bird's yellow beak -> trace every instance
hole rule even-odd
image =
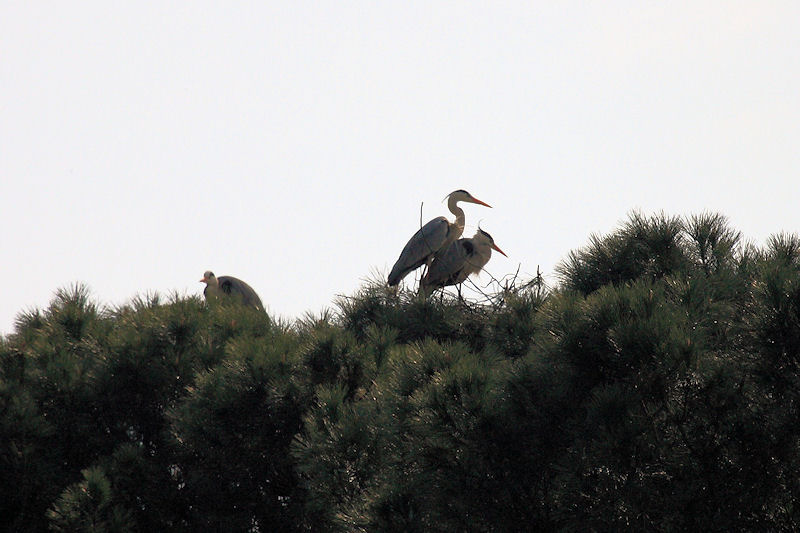
[[[500,253],[505,256],[508,257],[497,245],[493,244],[492,243],[492,248]]]
[[[205,277],[200,280],[198,281],[201,282],[207,283],[208,281]]]
[[[476,198],[472,197],[471,202],[491,208],[492,206]]]

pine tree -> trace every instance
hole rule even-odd
[[[371,282],[321,315],[286,324],[244,307],[190,297],[147,295],[117,309],[100,308],[82,285],[59,290],[49,307],[20,314],[13,334],[0,340],[0,529],[12,531],[481,531],[687,531],[796,530],[800,525],[800,425],[800,238],[789,234],[776,234],[763,249],[745,244],[722,215],[707,213],[685,218],[634,213],[617,229],[570,253],[559,267],[560,282],[551,289],[535,283],[507,287],[483,303],[445,294],[426,299]]]
[[[76,532],[87,533],[125,533],[133,530],[129,514],[126,510],[112,504],[112,492],[110,482],[101,468],[93,467],[83,471],[83,480],[65,489],[47,513],[50,523],[51,530],[59,532],[70,533]]]

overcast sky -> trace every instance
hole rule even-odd
[[[421,220],[449,214],[441,198],[462,187],[494,207],[466,206],[468,237],[480,222],[509,257],[495,254],[486,269],[497,278],[514,271],[549,274],[570,250],[585,245],[590,234],[610,232],[632,209],[681,215],[718,210],[747,238],[760,245],[773,232],[797,232],[800,188],[800,2],[434,2],[204,2],[59,2],[4,0],[0,10],[0,333],[10,333],[17,312],[47,306],[56,288],[86,282],[98,303],[116,305],[145,292],[200,294],[203,270],[238,276],[253,285],[272,315],[292,318],[330,306],[338,294],[351,294],[374,272],[386,274]]]

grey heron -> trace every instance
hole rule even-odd
[[[471,238],[462,238],[450,244],[448,248],[437,255],[420,283],[420,293],[427,295],[435,289],[450,285],[456,285],[462,283],[472,274],[480,272],[490,259],[493,249],[507,257],[505,253],[496,245],[490,234],[479,228],[475,235]]]
[[[228,297],[233,297],[243,305],[264,311],[263,305],[257,293],[245,282],[237,278],[230,276],[221,276],[217,278],[212,271],[206,271],[203,276],[200,282],[206,283],[203,293],[206,300],[217,298],[224,295]]]
[[[424,264],[429,265],[436,253],[445,249],[463,234],[465,223],[465,213],[457,204],[461,202],[473,203],[489,207],[491,206],[476,198],[466,191],[460,189],[448,194],[448,208],[456,217],[454,222],[450,222],[443,216],[434,218],[419,229],[406,244],[388,277],[388,285],[395,286],[410,272]]]

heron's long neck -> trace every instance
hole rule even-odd
[[[472,239],[474,247],[474,254],[467,259],[468,267],[468,271],[471,273],[479,273],[491,258],[492,252],[491,244],[479,237],[475,237]]]
[[[215,294],[219,292],[219,284],[218,280],[216,278],[209,280],[207,283],[207,288],[210,293]]]
[[[463,232],[465,225],[465,214],[463,210],[457,205],[457,201],[451,197],[448,201],[448,208],[456,217],[453,223],[457,228],[457,234],[456,238],[460,237]]]

